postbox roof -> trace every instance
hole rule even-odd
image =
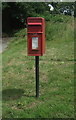
[[[42,25],[41,24],[44,19],[45,18],[39,17],[28,17],[27,19],[27,23],[30,25]],[[33,24],[31,24],[31,23],[32,23]]]

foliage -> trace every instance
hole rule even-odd
[[[74,17],[76,17],[76,0],[75,2],[75,8],[74,13]]]
[[[3,26],[3,31],[9,32],[14,29],[19,29],[20,27],[20,29],[24,27],[26,27],[26,21],[27,17],[31,17],[36,15],[37,14],[44,14],[44,12],[48,10],[48,6],[44,3],[40,2],[41,3],[37,2],[39,3],[33,2],[9,2],[7,3],[2,3],[2,14],[3,20],[2,18],[3,22],[2,20]],[[6,22],[5,20],[6,17]]]
[[[74,7],[74,2],[54,2],[56,3],[52,2],[52,4],[54,8],[53,14],[54,13],[55,13],[59,14],[63,12],[64,10],[69,9],[71,12],[73,10],[74,12],[75,5]]]
[[[19,37],[20,38],[21,37],[22,38],[26,36],[27,32],[26,28],[16,31],[14,31],[14,37]]]
[[[38,16],[39,17],[41,16],[45,18],[45,20],[49,21],[50,19],[50,13],[51,15],[56,14],[60,14],[62,10],[63,11],[66,8],[70,8],[68,9],[74,10],[74,3],[72,2],[67,2],[61,3],[63,2],[3,2],[2,5],[2,28],[3,32],[5,32],[9,33],[13,31],[13,30],[17,30],[23,28],[27,27],[26,26],[26,21],[27,17],[34,17]],[[52,4],[54,8],[54,11],[51,12],[48,6],[48,4]]]

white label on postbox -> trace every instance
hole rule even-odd
[[[32,49],[38,49],[38,37],[32,37]]]

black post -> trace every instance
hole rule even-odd
[[[39,97],[39,56],[35,56],[35,60],[36,72],[36,97]]]

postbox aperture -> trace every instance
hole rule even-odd
[[[42,56],[45,52],[45,23],[44,18],[40,17],[28,17],[27,20],[27,33],[28,47],[28,56]]]

